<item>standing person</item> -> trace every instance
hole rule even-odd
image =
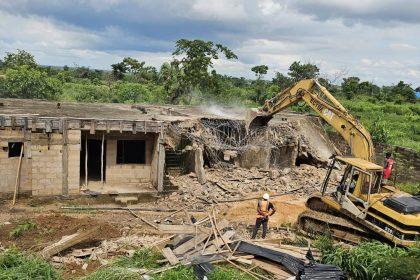
[[[389,179],[390,179],[392,170],[394,163],[394,159],[393,161],[392,155],[389,151],[388,153],[387,151],[386,156],[384,163],[383,179],[383,183],[386,184],[387,184]]]
[[[263,240],[266,236],[269,217],[269,216],[273,215],[276,211],[275,207],[274,206],[270,201],[269,203],[269,195],[270,194],[266,193],[263,195],[263,199],[258,201],[257,212],[257,216],[251,239],[255,239],[256,236],[260,226],[262,224],[263,228],[262,235]]]

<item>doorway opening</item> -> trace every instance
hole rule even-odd
[[[86,143],[86,138],[82,138],[80,160],[81,160],[80,165],[80,175],[82,183],[85,179],[86,171],[86,164],[85,160],[87,155],[87,177],[88,181],[101,181],[101,169],[102,163],[101,165],[102,149],[102,140],[98,139],[87,139],[87,146]],[[106,171],[105,173],[106,167],[106,140],[104,141],[103,158],[103,167],[102,171],[103,177],[104,183],[106,179]],[[87,148],[87,154],[86,152],[86,146]]]

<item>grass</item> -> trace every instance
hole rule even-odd
[[[113,266],[110,267],[102,268],[101,268],[89,275],[82,278],[80,279],[87,280],[135,280],[140,279],[140,275],[136,272],[131,272],[125,268]]]
[[[131,258],[127,257],[123,257],[115,261],[115,265],[120,267],[139,268],[153,269],[159,267],[159,265],[156,261],[163,258],[162,254],[150,249],[142,249],[136,251]]]
[[[61,279],[60,273],[51,266],[50,264],[43,260],[34,256],[24,254],[20,252],[15,249],[8,249],[0,254],[0,279],[4,280],[37,279],[44,279],[48,280]]]
[[[417,151],[420,151],[420,103],[414,104],[396,104],[389,102],[381,101],[377,101],[367,98],[361,98],[356,100],[341,100],[343,106],[349,110],[354,116],[359,117],[361,121],[371,133],[373,138],[378,137],[379,142],[386,142],[390,144],[411,148]]]
[[[409,193],[413,195],[420,195],[420,182],[414,183],[409,183],[405,182],[407,183],[398,183],[396,184],[400,189],[401,190],[405,192]]]
[[[396,247],[392,247],[386,244],[381,243],[377,241],[373,242],[366,242],[362,243],[357,246],[349,248],[345,248],[339,245],[335,245],[329,236],[321,236],[314,242],[314,246],[318,248],[321,252],[321,259],[323,263],[335,264],[339,266],[355,279],[365,280],[369,280],[390,279],[388,280],[398,279],[403,280],[416,279],[416,275],[420,272],[420,246],[405,249]]]
[[[123,257],[116,260],[110,265],[108,267],[102,268],[89,275],[82,278],[82,280],[130,280],[139,279],[140,273],[133,269],[155,269],[162,266],[155,261],[163,258],[160,253],[150,249],[140,249],[134,253],[133,257]],[[196,278],[192,267],[180,266],[152,276],[152,279],[157,280],[195,280]],[[225,266],[217,266],[213,272],[209,276],[209,280],[238,280],[242,279],[247,280],[253,279],[236,269],[227,265]]]
[[[300,247],[307,247],[308,245],[308,240],[302,236],[296,235],[294,239],[285,239],[281,242],[284,244],[288,245],[292,245]]]
[[[37,225],[33,222],[30,220],[26,220],[25,222],[18,225],[9,233],[9,236],[16,239],[17,238],[23,234],[24,232],[28,231],[37,227]]]

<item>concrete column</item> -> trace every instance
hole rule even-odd
[[[197,148],[195,151],[194,162],[195,162],[194,166],[195,168],[195,172],[197,176],[198,181],[202,184],[206,183],[206,178],[205,174],[204,165],[203,152],[201,148]]]
[[[157,148],[156,146],[157,152],[157,170],[156,174],[157,178],[156,179],[157,185],[157,189],[159,192],[163,191],[164,168],[165,160],[165,150],[163,146],[163,139],[162,134],[159,134],[159,136],[157,142]]]

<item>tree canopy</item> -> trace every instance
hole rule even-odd
[[[24,50],[18,50],[16,51],[18,52],[14,53],[7,52],[6,55],[3,60],[2,67],[5,68],[17,68],[17,67],[26,65],[30,68],[33,68],[38,67],[33,55],[28,52]]]
[[[317,78],[319,74],[319,69],[315,64],[307,63],[303,64],[302,65],[300,61],[295,61],[290,65],[288,75],[292,78],[293,82],[296,82],[300,80],[305,79]]]

